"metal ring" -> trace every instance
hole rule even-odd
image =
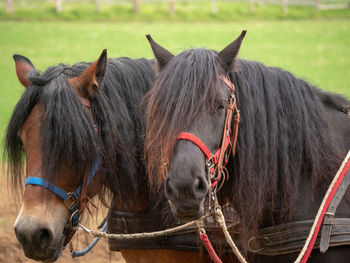
[[[78,214],[78,212],[80,211],[76,210],[71,214],[70,221],[72,229],[73,228],[77,228],[79,221],[79,217],[78,215],[78,220],[77,224],[74,224],[73,221],[73,217]]]

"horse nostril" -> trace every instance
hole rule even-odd
[[[33,241],[34,239],[40,247],[45,248],[49,246],[52,240],[52,232],[49,230],[45,228],[37,230],[33,237]]]
[[[26,237],[24,236],[26,235],[24,235],[19,232],[18,232],[17,228],[13,229],[15,230],[15,234],[18,240],[22,246],[25,246],[27,241]]]
[[[201,177],[197,177],[197,178],[194,185],[194,193],[199,193],[197,194],[204,195],[202,194],[206,195],[208,190],[208,185],[206,180]]]

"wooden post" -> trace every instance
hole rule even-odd
[[[288,14],[288,0],[282,0],[283,12],[286,14]]]
[[[249,0],[250,6],[250,10],[251,12],[255,12],[255,5],[254,0]]]
[[[170,14],[174,14],[175,12],[175,5],[174,0],[168,0],[169,10]]]
[[[316,7],[319,12],[321,9],[321,1],[320,0],[316,0]]]
[[[139,0],[133,0],[134,10],[135,13],[138,14],[139,14]]]
[[[100,11],[100,0],[95,0],[95,13],[99,13]]]
[[[7,0],[7,8],[6,9],[7,13],[13,13],[14,9],[13,8],[13,0]]]
[[[62,11],[62,6],[63,0],[56,0],[56,12],[59,13]]]
[[[211,9],[213,14],[217,14],[218,12],[218,10],[217,5],[215,0],[210,0],[211,4]]]

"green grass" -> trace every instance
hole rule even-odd
[[[185,1],[179,2],[175,1],[175,14],[169,14],[167,2],[153,3],[144,4],[140,0],[140,10],[139,14],[135,14],[130,0],[130,4],[108,5],[101,5],[100,12],[96,14],[94,4],[84,4],[64,3],[62,12],[57,15],[54,4],[50,4],[44,1],[34,2],[30,5],[28,0],[25,5],[15,5],[15,11],[12,15],[5,12],[5,0],[0,3],[0,20],[33,21],[55,21],[59,20],[74,21],[111,21],[140,22],[165,21],[172,22],[179,21],[183,22],[196,21],[244,21],[253,19],[258,20],[279,20],[292,19],[296,20],[305,19],[329,19],[350,18],[350,9],[317,11],[314,6],[289,6],[289,10],[288,14],[284,14],[281,5],[271,5],[267,4],[263,6],[256,5],[254,13],[250,11],[250,7],[248,3],[223,2],[217,2],[218,14],[212,13],[211,6],[209,1]],[[342,1],[346,2],[346,0],[337,0]]]
[[[191,47],[204,47],[219,50],[229,43],[245,28],[248,32],[241,49],[240,57],[247,59],[260,61],[268,65],[282,67],[324,89],[344,94],[350,97],[350,20],[316,21],[255,21],[215,23],[115,23],[69,22],[0,22],[0,77],[1,81],[0,106],[0,137],[2,135],[14,106],[19,99],[24,89],[19,83],[16,77],[12,54],[17,53],[27,56],[39,70],[44,70],[49,66],[57,64],[61,62],[71,64],[81,61],[92,61],[97,59],[103,48],[107,48],[109,57],[129,56],[135,58],[142,57],[153,58],[152,53],[145,37],[145,33],[151,33],[154,39],[176,54]]]

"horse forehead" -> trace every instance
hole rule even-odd
[[[32,131],[36,132],[39,132],[41,118],[43,114],[44,110],[44,105],[41,103],[39,103],[34,106],[24,123],[19,132],[22,139],[25,139],[25,137],[30,136]]]

